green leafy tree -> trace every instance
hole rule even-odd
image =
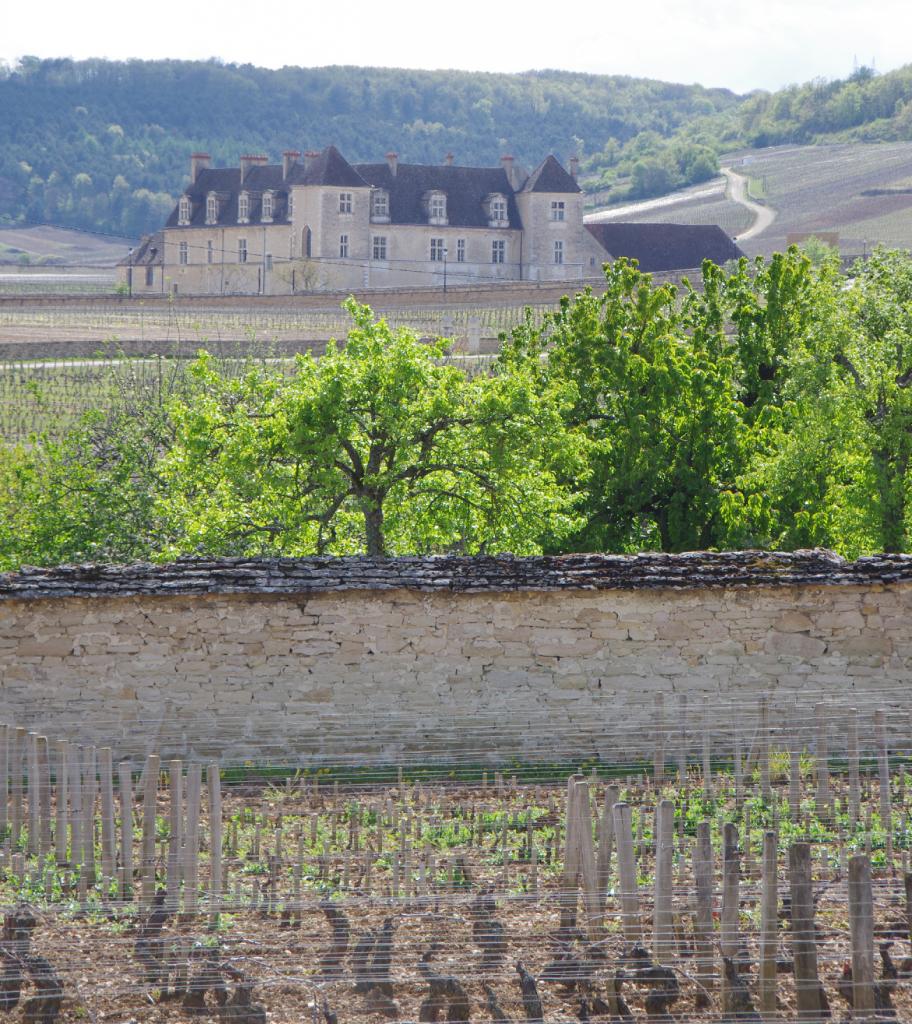
[[[351,553],[365,551],[371,555],[449,550],[535,552],[544,531],[560,537],[575,526],[572,487],[557,483],[558,472],[568,481],[582,471],[582,440],[566,427],[562,414],[571,389],[564,385],[542,387],[534,363],[516,361],[494,373],[472,375],[445,360],[446,341],[424,345],[410,330],[391,330],[384,321],[375,322],[369,308],[348,302],[354,323],[344,347],[332,344],[323,357],[300,356],[291,378],[259,366],[238,378],[226,378],[212,359],[203,355],[193,369],[196,393],[170,407],[177,435],[161,466],[166,483],[159,509],[171,535],[169,553],[200,548],[215,552]]]

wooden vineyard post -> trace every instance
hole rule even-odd
[[[55,853],[57,866],[64,866],[69,863],[68,852],[68,792],[69,756],[68,743],[65,739],[56,743],[56,792]]]
[[[778,889],[777,863],[778,859],[777,837],[774,831],[766,831],[763,838],[760,949],[759,998],[761,1014],[768,1019],[775,1019],[777,1007]]]
[[[131,762],[124,760],[118,763],[118,783],[120,806],[120,843],[122,874],[122,883],[120,889],[120,898],[125,901],[130,897],[133,881],[133,819]]]
[[[807,842],[792,843],[789,852],[789,875],[792,921],[792,946],[798,1015],[798,1020],[818,1022],[821,1018],[821,989],[818,973],[817,953],[811,868],[811,849]]]
[[[36,737],[36,758],[38,771],[39,793],[39,850],[42,857],[46,857],[52,850],[51,803],[51,782],[50,763],[47,737],[40,735]]]
[[[21,843],[21,834],[23,823],[24,808],[23,799],[23,755],[25,747],[26,730],[22,727],[15,727],[12,745],[11,770],[11,786],[12,798],[11,821],[11,845],[13,850],[17,850]]]
[[[653,943],[655,959],[661,964],[667,964],[673,952],[674,942],[674,927],[672,909],[673,857],[674,843],[674,803],[670,800],[662,800],[656,809],[655,826],[655,883],[653,929]]]
[[[84,852],[82,836],[82,826],[83,822],[82,813],[82,769],[81,765],[82,749],[79,745],[73,745],[69,751],[69,761],[68,784],[70,800],[70,862],[72,866],[81,865]]]
[[[853,1019],[866,1019],[873,1016],[875,1007],[874,990],[874,924],[873,901],[870,860],[864,855],[856,855],[849,858],[848,873],[848,904],[852,951],[852,979]]]
[[[169,831],[166,882],[166,907],[173,913],[178,912],[180,899],[180,855],[182,839],[183,804],[183,769],[181,760],[175,759],[169,762],[170,800]]]
[[[640,924],[636,866],[634,852],[631,808],[625,803],[616,803],[613,809],[615,840],[617,847],[617,853],[619,884],[618,888],[621,907],[622,925],[625,942],[629,947],[642,941],[642,936]]]
[[[579,878],[581,867],[581,852],[578,832],[579,828],[579,819],[576,813],[576,805],[577,797],[576,782],[583,779],[581,775],[574,775],[568,779],[566,791],[565,822],[564,862],[559,901],[560,911],[560,928],[562,933],[568,933],[576,927],[579,883]]]
[[[700,821],[697,826],[697,834],[693,861],[695,885],[695,895],[694,936],[698,978],[705,989],[711,990],[714,980],[713,905],[713,857],[711,839],[711,826],[709,821]]]
[[[588,932],[591,940],[596,942],[600,937],[602,918],[602,900],[598,885],[598,878],[593,841],[592,815],[588,781],[578,777],[574,787],[576,792],[575,804],[578,823],[578,838],[579,864],[583,887],[583,901],[586,908]]]
[[[96,875],[95,840],[95,808],[97,792],[96,761],[96,746],[90,745],[84,748],[85,764],[83,778],[83,800],[82,805],[83,821],[80,829],[83,846],[83,855],[81,860],[88,882],[93,885]]]
[[[614,841],[614,829],[612,808],[619,799],[619,788],[613,784],[606,787],[602,813],[600,818],[597,863],[597,876],[601,907],[604,912],[611,875],[611,863]]]
[[[222,808],[219,765],[213,762],[208,765],[207,774],[210,832],[210,883],[209,906],[209,929],[216,929],[218,925],[223,883],[222,874]],[[295,902],[295,912],[300,916],[300,871],[303,848],[303,836],[299,832],[298,855],[295,869],[297,881],[297,896]]]
[[[10,738],[11,734],[10,726],[3,723],[0,727],[0,836],[5,836],[9,823]]]
[[[849,807],[850,829],[854,831],[860,818],[861,798],[861,791],[859,770],[860,766],[858,735],[858,716],[856,708],[849,708],[847,714],[847,749],[849,792]]]
[[[737,954],[739,946],[740,872],[740,859],[738,847],[738,833],[734,823],[726,823],[723,828],[723,884],[720,939],[720,948],[724,957],[732,958]],[[730,1012],[728,987],[723,980],[722,995],[723,1013]]]
[[[763,801],[766,805],[771,801],[772,795],[770,776],[770,764],[769,760],[770,744],[769,704],[767,696],[763,696],[760,700],[759,709],[759,732],[758,743],[761,784],[761,793]]]
[[[720,946],[724,955],[731,957],[737,953],[739,940],[739,905],[740,859],[738,847],[738,834],[736,826],[732,823],[726,823],[723,828],[723,895],[721,921]]]
[[[114,810],[112,751],[110,747],[101,747],[99,751],[99,770],[101,785],[102,841],[101,849],[102,875],[106,889],[114,879],[116,862],[116,844]]]
[[[665,723],[664,694],[660,693],[655,696],[655,740],[653,778],[656,789],[660,790],[664,782],[665,768]]]
[[[201,804],[201,765],[197,763],[189,766],[187,774],[187,798],[186,833],[184,847],[183,879],[184,883],[184,912],[192,919],[198,908],[199,860],[199,827]],[[274,889],[269,895],[275,897]]]
[[[886,717],[884,709],[877,709],[875,713],[875,736],[877,751],[879,782],[879,800],[881,823],[885,833],[886,844],[885,851],[887,867],[892,870],[894,859],[892,814],[889,769],[889,757],[886,733]]]
[[[829,768],[828,724],[825,704],[819,703],[814,707],[816,743],[815,755],[817,784],[816,797],[816,809],[818,817],[823,821],[830,821],[830,804],[831,798]]]
[[[26,738],[26,748],[28,807],[28,817],[29,821],[27,847],[27,851],[30,856],[37,856],[39,852],[39,830],[40,784],[37,745],[37,733],[29,732]]]
[[[160,759],[158,755],[151,754],[147,756],[143,781],[143,824],[141,870],[142,910],[148,913],[154,903],[156,884],[155,870],[157,797],[160,769]]]

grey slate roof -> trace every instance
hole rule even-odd
[[[579,193],[581,189],[576,181],[561,165],[553,155],[549,155],[531,173],[523,186],[522,191],[529,192],[568,193]]]
[[[148,236],[143,236],[138,246],[118,263],[119,266],[139,266],[162,265],[164,248],[162,231]]]
[[[202,170],[195,183],[189,185],[184,194],[191,198],[190,227],[205,227],[207,197],[212,191],[220,196],[218,224],[236,224],[238,213],[238,195],[243,190],[250,194],[249,219],[251,223],[260,223],[262,193],[270,189],[274,194],[273,223],[287,220],[287,184],[282,177],[282,166],[259,164],[251,167],[242,187],[239,168],[214,168]],[[172,211],[165,225],[168,229],[179,227],[179,201]]]
[[[513,190],[503,168],[482,168],[441,165],[398,164],[397,173],[393,176],[388,163],[356,165],[356,171],[374,187],[388,191],[390,198],[390,221],[394,224],[427,224],[427,217],[421,202],[427,191],[439,190],[447,195],[447,219],[450,227],[488,227],[488,221],[483,204],[486,197],[493,193],[502,194],[507,200],[509,228],[521,229],[522,225]]]
[[[689,225],[657,223],[605,222],[601,223],[586,223],[586,227],[603,248],[614,258],[625,257],[637,260],[641,271],[654,272],[698,268],[706,258],[718,264],[741,257],[745,254],[718,225]]]
[[[355,188],[369,185],[342,155],[335,146],[330,145],[320,153],[307,168],[302,164],[296,165],[290,176],[290,183],[296,185],[316,185]]]
[[[398,164],[395,176],[387,163],[351,165],[332,144],[306,165],[301,163],[295,165],[286,180],[281,165],[253,164],[242,186],[240,168],[208,168],[200,171],[196,181],[184,191],[191,201],[190,227],[205,227],[207,195],[214,191],[220,198],[218,224],[237,224],[238,196],[243,189],[249,193],[249,223],[261,224],[261,197],[265,190],[274,192],[273,224],[287,221],[288,193],[291,186],[309,185],[348,188],[382,188],[390,193],[390,224],[428,224],[423,199],[428,192],[438,190],[446,193],[448,227],[488,227],[484,201],[490,194],[499,193],[507,199],[509,228],[521,230],[522,224],[513,188],[503,167],[484,168],[449,165]],[[576,182],[553,156],[549,156],[528,176],[521,191],[576,193],[580,191]],[[179,228],[179,202],[172,211],[166,223],[166,228]]]

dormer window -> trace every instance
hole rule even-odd
[[[206,202],[206,225],[213,225],[217,223],[218,219],[218,197],[213,193],[209,193]]]
[[[378,223],[389,223],[389,193],[384,190],[374,190],[371,195],[371,221]]]
[[[241,192],[238,199],[238,223],[244,224],[249,222],[249,196],[247,192]]]
[[[263,223],[271,223],[273,219],[274,201],[274,197],[272,191],[265,191],[262,198],[261,219]]]
[[[447,224],[446,194],[442,192],[431,192],[429,199],[428,211],[429,219],[429,223],[433,225],[443,225]]]
[[[190,224],[191,210],[191,202],[189,196],[182,195],[179,202],[178,224],[181,226],[186,226]]]
[[[507,199],[501,194],[493,194],[488,197],[485,204],[487,209],[488,223],[489,227],[509,227]]]

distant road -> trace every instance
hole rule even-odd
[[[755,217],[753,224],[745,231],[736,236],[736,241],[744,241],[759,235],[772,224],[776,216],[776,211],[768,206],[758,204],[747,197],[747,178],[728,167],[722,166],[721,171],[728,181],[729,187],[729,197],[734,201],[746,207]]]

